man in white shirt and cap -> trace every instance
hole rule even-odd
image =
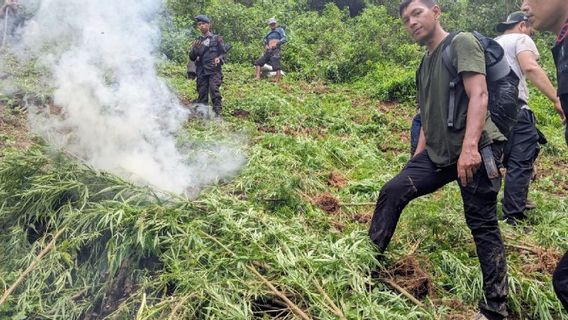
[[[271,29],[263,39],[264,47],[264,54],[254,63],[256,71],[255,79],[259,80],[261,75],[261,67],[266,64],[270,64],[274,73],[275,71],[275,81],[280,81],[282,75],[280,66],[281,50],[281,45],[287,42],[286,34],[283,28],[279,27],[277,20],[273,17],[268,20],[267,23]]]
[[[528,21],[528,17],[520,10],[509,15],[506,21],[498,24],[495,29],[503,34],[495,39],[504,49],[506,57],[511,67],[519,77],[519,99],[520,109],[517,119],[517,123],[513,128],[504,151],[504,165],[507,169],[505,180],[503,203],[503,217],[508,224],[515,225],[527,218],[526,212],[527,197],[535,160],[539,149],[539,142],[544,143],[544,137],[540,135],[536,127],[536,118],[528,105],[529,95],[527,84],[527,79],[551,101],[563,121],[564,115],[554,87],[544,71],[538,63],[539,55],[538,49],[531,37],[533,30]]]

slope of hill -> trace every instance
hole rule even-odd
[[[0,318],[21,319],[249,319],[253,318],[378,319],[466,319],[474,313],[483,289],[473,242],[464,221],[458,188],[454,184],[410,204],[404,213],[384,261],[378,263],[366,233],[378,191],[409,160],[409,124],[414,111],[413,105],[381,102],[368,96],[367,86],[352,84],[333,85],[289,79],[278,85],[265,80],[253,82],[251,66],[226,65],[224,122],[189,120],[179,137],[181,142],[188,137],[202,141],[225,141],[240,148],[248,162],[235,179],[223,180],[203,190],[197,200],[166,194],[133,184],[106,173],[91,169],[70,155],[55,152],[40,142],[23,142],[25,126],[21,125],[22,114],[12,112],[18,97],[2,99],[0,182],[0,283],[5,290],[17,283],[0,303]],[[538,179],[533,183],[529,197],[539,205],[530,215],[530,224],[524,229],[501,225],[508,251],[511,319],[568,319],[553,293],[549,274],[567,242],[568,232],[566,192],[568,188],[566,154],[560,122],[542,97],[536,95],[532,105],[549,140],[538,162]],[[183,78],[184,66],[166,63],[160,71],[184,101],[194,96],[194,83]]]

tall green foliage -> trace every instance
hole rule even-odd
[[[362,78],[379,65],[389,64],[414,65],[419,56],[417,48],[403,29],[398,17],[398,1],[369,0],[365,2],[351,2],[316,0],[293,1],[253,0],[169,0],[168,5],[173,16],[166,28],[162,47],[168,58],[180,62],[187,61],[186,54],[191,38],[196,36],[192,17],[198,14],[206,14],[212,18],[214,32],[223,36],[234,47],[228,57],[229,61],[251,65],[262,52],[262,39],[268,30],[265,23],[267,18],[275,16],[284,27],[289,36],[289,44],[284,47],[282,64],[285,70],[293,72],[296,76],[307,79],[320,78],[335,82],[351,81]],[[476,30],[491,36],[495,35],[494,26],[511,12],[518,9],[520,0],[439,0],[444,13],[443,23],[447,30]],[[358,16],[352,17],[353,10],[356,6]]]
[[[362,12],[366,8],[366,4],[364,0],[309,0],[308,3],[310,9],[321,10],[329,3],[333,3],[339,7],[339,8],[343,9],[347,8],[349,11],[351,16],[355,16]]]
[[[468,31],[475,30],[489,36],[496,36],[495,24],[505,20],[509,13],[520,10],[521,0],[441,0],[439,2],[444,13],[444,22],[449,30],[464,30]]]
[[[213,21],[212,28],[215,33],[224,36],[226,41],[232,44],[233,48],[228,58],[231,62],[250,64],[262,54],[262,39],[268,30],[265,22],[267,18],[275,16],[288,33],[289,42],[283,49],[283,65],[286,71],[291,71],[303,78],[322,78],[335,82],[349,81],[365,75],[376,62],[400,62],[416,59],[416,47],[412,45],[401,29],[397,19],[389,15],[383,6],[370,6],[358,16],[351,18],[347,8],[341,10],[333,3],[329,3],[320,11],[304,11],[306,3],[291,1],[274,2],[270,1],[257,1],[257,3],[244,3],[237,1],[207,0],[200,6],[196,4],[185,6],[185,0],[170,0],[170,7],[173,18],[166,19],[168,28],[164,28],[164,37],[162,49],[170,59],[180,62],[187,60],[186,54],[191,38],[197,34],[193,29],[192,17],[198,13],[206,13]]]

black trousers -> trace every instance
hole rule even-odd
[[[568,312],[568,253],[567,251],[559,263],[553,275],[553,284],[556,294],[566,310]]]
[[[223,80],[223,76],[221,72],[215,72],[209,75],[198,75],[196,80],[198,95],[197,103],[208,105],[209,103],[209,97],[210,95],[213,105],[213,109],[217,114],[221,114],[222,102],[222,98],[220,92],[220,87]]]
[[[485,299],[480,302],[480,311],[490,319],[501,319],[507,316],[506,305],[506,298],[508,293],[506,260],[504,247],[499,229],[496,211],[497,197],[501,182],[499,178],[493,180],[489,180],[483,164],[474,175],[474,181],[466,187],[460,186],[464,207],[466,222],[472,233],[475,242],[483,276]],[[437,167],[429,158],[426,150],[410,160],[404,169],[396,176],[384,185],[380,193],[371,223],[369,236],[382,253],[386,249],[392,237],[401,214],[405,206],[413,199],[433,192],[445,185],[457,179],[457,165],[441,168]],[[495,160],[499,162],[502,152],[502,144],[494,144],[492,147]]]
[[[262,66],[267,63],[271,65],[272,67],[272,71],[277,71],[281,70],[280,63],[280,48],[276,47],[278,48],[267,49],[260,58],[255,61],[254,65],[257,66]]]
[[[568,251],[563,257],[559,263],[553,275],[553,283],[554,289],[559,299],[563,305],[567,312],[568,310]],[[565,114],[568,115],[568,95],[564,95],[560,97],[563,109]],[[568,123],[565,129],[565,136],[566,142],[568,145]]]
[[[561,96],[560,95],[561,105],[565,115],[568,116],[568,94],[566,94]],[[565,126],[565,140],[568,146],[568,121]]]
[[[539,136],[536,127],[536,123],[534,115],[532,111],[527,109],[521,109],[518,115],[517,122],[514,127],[504,150],[504,166],[508,169],[505,178],[505,183],[503,201],[503,212],[504,218],[509,218],[520,220],[526,219],[525,210],[529,187],[533,172],[534,163],[538,154],[538,144]]]

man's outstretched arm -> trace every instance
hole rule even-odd
[[[547,97],[554,105],[556,111],[560,116],[562,121],[565,121],[565,116],[555,89],[548,77],[537,61],[536,55],[530,51],[523,51],[516,55],[519,63],[519,64],[523,73],[535,87]]]

